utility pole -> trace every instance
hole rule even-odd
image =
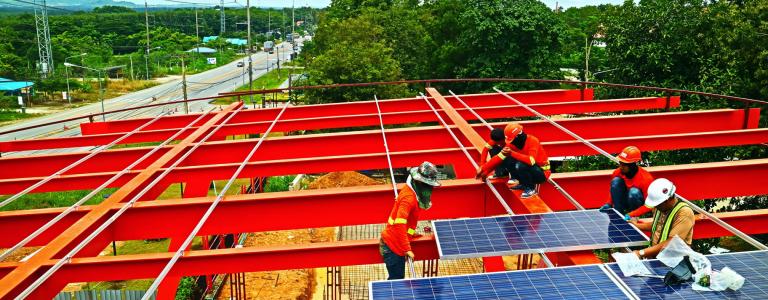
[[[180,57],[181,57],[182,80],[183,92],[184,106],[185,110],[185,114],[189,114],[188,98],[187,87],[186,73],[185,62],[185,55],[182,54]]]
[[[221,0],[220,3],[220,35],[222,39],[223,37],[223,36],[225,32],[225,26],[226,24],[225,19],[224,0]]]
[[[249,87],[249,91],[253,91],[253,73],[252,56],[251,51],[252,53],[251,26],[251,17],[250,4],[250,0],[247,0],[246,8],[247,10],[247,46],[248,48],[246,52],[248,56],[248,67]],[[253,94],[250,94],[250,101],[255,109],[255,103],[253,99]]]
[[[195,26],[197,41],[197,50],[198,58],[200,55],[200,37],[199,32],[198,13],[198,9],[196,5],[195,8]]]
[[[146,38],[146,53],[145,60],[146,76],[146,80],[150,80],[149,66],[150,46],[150,37],[148,21],[148,5],[146,0],[145,1],[145,16]]]
[[[292,3],[292,26],[291,34],[294,35],[293,34],[295,30],[295,0],[293,0]],[[292,44],[294,43],[293,40],[293,36],[292,37]]]
[[[135,80],[134,74],[134,70],[133,65],[132,55],[129,54],[130,68],[131,75],[131,79],[132,81]]]
[[[48,21],[47,6],[46,0],[42,0],[40,5],[35,5],[35,15],[36,35],[38,44],[40,71],[41,78],[46,78],[48,75],[53,74],[53,63],[50,37],[50,33]]]

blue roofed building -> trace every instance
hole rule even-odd
[[[22,89],[29,88],[33,86],[35,82],[25,81],[16,81],[9,79],[0,77],[0,94],[17,94],[21,93]]]

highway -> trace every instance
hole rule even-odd
[[[220,67],[197,74],[187,76],[189,99],[214,96],[223,92],[229,92],[248,82],[248,68],[247,56]],[[139,106],[155,103],[182,100],[183,96],[181,79],[176,79],[154,87],[134,92],[103,101],[106,111]],[[0,135],[0,141],[55,136],[73,136],[80,135],[79,124],[83,122],[89,122],[88,118],[40,127],[12,133]],[[81,107],[52,114],[7,126],[0,127],[0,131],[3,131],[100,112],[102,111],[101,103],[94,103]],[[280,61],[286,61],[290,58],[291,48],[289,43],[280,44],[281,49],[273,54],[259,52],[252,55],[254,80],[267,73],[268,63],[270,71],[276,67],[278,51],[280,56]],[[153,116],[170,111],[170,114],[184,114],[184,104],[174,104],[110,114],[106,116],[106,120],[114,120]],[[83,149],[66,149],[39,151],[27,151],[11,153],[3,153],[3,156],[13,156],[82,150]],[[189,112],[200,112],[211,108],[209,101],[189,102]],[[96,116],[94,122],[102,121],[102,117]],[[238,67],[237,62],[244,62],[244,67]]]

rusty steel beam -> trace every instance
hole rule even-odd
[[[109,213],[112,205],[122,202],[144,184],[148,182],[156,172],[178,155],[197,139],[201,137],[218,122],[223,120],[229,113],[242,105],[241,102],[230,106],[216,114],[197,130],[171,149],[145,169],[136,175],[103,202],[77,221],[28,260],[5,276],[0,281],[0,298],[7,297],[11,291],[22,288],[22,284],[27,282],[37,274],[44,262],[68,251],[88,233],[101,220]]]
[[[745,117],[741,110],[712,110],[714,111],[652,114],[566,119],[558,121],[564,126],[588,139],[597,139],[626,137],[631,139],[643,135],[663,135],[740,129]],[[379,131],[368,131],[271,138],[264,143],[260,158],[264,160],[370,153],[379,151]],[[0,159],[0,179],[46,176],[86,155],[82,152],[24,157],[9,157]],[[431,126],[427,127],[394,129],[387,130],[387,135],[391,137],[390,150],[395,151],[424,150],[438,148],[454,147],[455,143],[442,127]],[[207,143],[188,159],[184,166],[234,162],[242,158],[255,141],[252,140],[220,141]],[[144,147],[106,151],[92,158],[89,162],[70,171],[68,175],[120,170],[145,153],[149,148]],[[547,142],[570,141],[569,137],[544,121],[521,121],[528,132]],[[723,139],[715,136],[712,141],[700,140],[704,143],[715,144],[728,141],[741,141],[745,144],[755,143],[754,134],[740,133]],[[575,143],[553,143],[546,148],[551,153],[550,147],[581,147]],[[482,136],[489,136],[488,128],[475,124],[472,128]],[[313,149],[310,151],[285,151],[285,149]],[[493,126],[502,127],[504,123],[494,123]],[[154,158],[158,157],[167,150],[161,150]],[[759,115],[759,110],[755,109],[751,113]],[[147,163],[136,167],[145,168]],[[620,126],[629,123],[635,126]],[[616,138],[619,144],[625,141]],[[352,143],[355,147],[346,147]],[[611,149],[616,146],[606,146]]]
[[[605,100],[597,101],[535,104],[531,106],[543,112],[553,114],[575,114],[595,112],[614,112],[628,110],[662,108],[663,98],[639,98],[637,99]],[[18,151],[93,146],[111,142],[124,133],[118,132],[104,132],[78,136],[8,141],[0,142],[0,152]],[[372,126],[378,124],[378,114],[370,113],[286,119],[276,126],[275,130],[279,132],[287,132],[301,130],[312,130],[334,128]],[[225,126],[213,138],[221,138],[232,135],[253,134],[261,134],[269,125],[269,121],[254,121],[240,120],[244,122],[231,123]],[[382,113],[385,124],[402,124],[434,121],[434,114],[428,110],[416,110],[412,111]],[[504,118],[530,116],[529,112],[516,105],[502,105],[477,108],[476,111],[484,118]],[[121,142],[121,144],[152,142],[163,140],[177,131],[179,128],[163,128],[159,129],[147,129]],[[461,116],[470,120],[475,117],[466,109],[457,109]],[[101,123],[89,123],[89,126],[95,126]],[[176,121],[189,119],[186,117]]]
[[[170,276],[193,276],[211,274],[270,271],[292,269],[373,264],[382,263],[377,240],[360,240],[267,247],[256,247],[191,251],[179,260],[178,265],[171,271]],[[145,254],[76,258],[69,264],[56,273],[50,285],[40,288],[38,296],[45,298],[60,291],[67,283],[140,279],[153,278],[171,258],[172,253]],[[748,211],[715,214],[719,218],[731,222],[741,230],[751,234],[768,233],[768,210]],[[417,260],[435,259],[439,257],[434,239],[430,236],[425,236],[412,241]],[[705,228],[718,227],[707,219],[698,219],[694,231],[696,238],[728,236],[727,232],[709,231]],[[5,275],[21,265],[18,263],[0,263],[0,276]],[[50,260],[41,265],[44,268],[51,266],[55,261]]]

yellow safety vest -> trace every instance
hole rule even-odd
[[[676,215],[678,211],[682,208],[687,206],[686,202],[678,201],[675,205],[671,211],[667,216],[662,232],[660,235],[659,240],[655,243],[657,244],[661,243],[665,241],[669,238],[669,231]],[[652,242],[653,242],[653,238],[655,234],[658,221],[660,217],[661,213],[657,208],[654,214],[654,219],[652,224],[651,235]]]

